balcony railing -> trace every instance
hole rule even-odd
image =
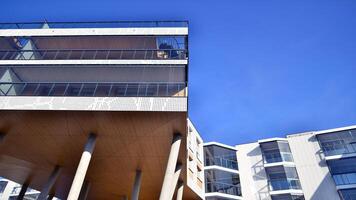
[[[333,178],[336,184],[337,185],[341,185],[356,184],[356,173],[344,173],[346,174],[341,174],[333,175]]]
[[[267,163],[286,162],[293,162],[293,158],[291,153],[287,152],[279,152],[277,153],[264,153],[264,162]]]
[[[240,185],[236,185],[219,182],[207,182],[206,185],[206,191],[209,193],[216,192],[221,193],[228,194],[236,196],[241,196],[241,189]]]
[[[83,59],[92,60],[104,60],[133,59],[141,59],[145,60],[164,59],[188,59],[187,50],[181,49],[122,49],[102,50],[74,49],[72,50],[20,50],[16,51],[12,50],[0,50],[0,59],[3,60],[79,60],[85,60]]]
[[[344,154],[356,153],[356,142],[346,143],[345,142],[341,140],[337,140],[337,141],[321,143],[321,146],[324,153],[327,156],[339,155]]]
[[[206,165],[209,166],[215,165],[231,169],[238,170],[238,165],[236,160],[232,160],[227,158],[221,157],[214,157],[210,158],[206,158]]]
[[[285,190],[292,189],[301,189],[300,181],[297,179],[273,179],[268,181],[269,187],[271,191]]]
[[[105,22],[104,21],[100,22],[32,22],[10,23],[0,23],[0,29],[39,29],[45,27],[43,26],[48,26],[48,28],[128,28],[133,27],[131,28],[137,27],[137,28],[141,27],[145,28],[154,27],[188,27],[188,21],[109,21]]]
[[[92,83],[88,82],[84,83],[62,83],[58,82],[54,83],[40,82],[42,83],[25,82],[27,83],[0,83],[0,96],[84,96],[107,97],[168,97],[173,96],[178,97],[182,97],[186,96],[185,88],[186,84],[184,83],[111,83]]]

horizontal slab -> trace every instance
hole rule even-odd
[[[0,29],[0,36],[66,36],[89,35],[188,35],[188,27],[166,27],[164,28],[66,28],[44,29]]]
[[[121,65],[119,64],[126,65],[159,65],[157,64],[166,65],[185,65],[189,62],[186,60],[0,60],[0,65],[115,65]]]
[[[71,110],[94,111],[158,111],[181,112],[187,112],[187,97],[51,97],[19,96],[0,96],[0,110]]]

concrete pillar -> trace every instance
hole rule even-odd
[[[27,182],[23,183],[23,184],[20,191],[19,195],[17,196],[17,200],[23,200],[23,199],[28,188],[29,184],[30,183]]]
[[[175,134],[172,142],[170,152],[165,174],[159,200],[168,200],[171,195],[170,195],[172,190],[171,188],[177,162],[179,153],[179,150],[181,142],[181,138],[182,138],[180,134]]]
[[[142,172],[140,170],[136,170],[136,172],[134,184],[132,193],[131,198],[133,200],[137,200],[139,199],[139,195],[141,183]]]
[[[85,180],[82,188],[78,199],[81,200],[86,200],[91,186],[90,182],[86,181]]]
[[[173,199],[174,193],[177,186],[177,184],[179,180],[180,174],[182,169],[182,165],[181,164],[177,164],[176,168],[171,184],[171,190],[169,198],[170,200]]]
[[[6,200],[10,199],[10,196],[13,189],[13,188],[18,184],[12,181],[8,180],[8,182],[1,196],[1,200]]]
[[[95,145],[96,139],[96,135],[92,134],[89,135],[89,136],[83,152],[78,166],[76,172],[70,191],[68,195],[67,200],[77,200],[79,196],[85,177],[91,158]]]
[[[40,195],[38,196],[38,200],[46,200],[48,195],[56,181],[59,175],[61,170],[60,166],[56,166],[52,172],[50,176],[47,181],[47,182],[42,189]]]
[[[178,184],[177,193],[176,200],[182,200],[183,198],[184,183],[181,181],[180,180]]]

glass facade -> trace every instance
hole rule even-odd
[[[0,29],[37,29],[45,27],[48,28],[114,28],[137,27],[188,27],[188,21],[103,21],[101,22],[40,22],[18,23],[0,23]]]
[[[290,150],[289,145],[287,142],[283,141],[272,141],[274,142],[269,142],[261,143],[260,146],[262,150],[264,158],[264,162],[267,163],[286,162],[293,162],[293,159],[292,154]]]
[[[356,189],[343,189],[345,190],[340,190],[339,193],[342,199],[343,200],[355,200],[356,198]]]
[[[297,195],[285,194],[281,194],[279,195],[272,195],[271,198],[273,200],[305,200],[304,196],[302,195]]]
[[[337,186],[338,185],[356,184],[356,159],[355,157],[353,158],[348,158],[336,160],[331,160],[327,161],[330,171]]]
[[[268,177],[269,189],[272,191],[295,189],[299,190],[302,188],[301,187],[297,172],[295,167],[294,167],[275,166],[277,167],[269,167],[265,169]]]
[[[188,60],[188,36],[127,36],[117,35],[115,36],[55,36],[9,37],[0,37],[0,60],[90,60],[90,62],[73,64],[56,64],[49,62],[45,64],[31,65],[0,65],[0,96],[85,96],[108,97],[169,97],[173,96],[186,97],[186,64],[180,64],[133,64],[100,64],[104,60]],[[94,62],[100,60],[99,65]]]
[[[204,146],[205,166],[211,166],[215,165],[231,169],[238,170],[238,167],[236,155],[236,151],[215,145]]]
[[[344,154],[356,153],[356,129],[351,129],[353,130],[348,130],[336,132],[317,135],[317,138],[322,149],[324,154],[327,156],[330,156]]]
[[[208,193],[215,192],[228,194],[237,196],[241,196],[241,189],[239,175],[235,173],[232,173],[224,171],[212,169],[208,169],[210,170],[205,170],[206,193]]]

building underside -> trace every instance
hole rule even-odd
[[[40,191],[56,165],[61,167],[61,171],[52,191],[57,198],[66,199],[85,144],[89,134],[93,133],[97,135],[96,144],[86,176],[85,181],[91,184],[87,199],[119,199],[126,196],[130,197],[133,187],[136,169],[142,170],[142,180],[140,192],[140,199],[158,199],[162,184],[169,155],[171,143],[174,133],[180,133],[184,139],[187,133],[187,112],[142,112],[54,111],[8,111],[2,110],[0,114],[0,129],[2,136],[0,147],[0,176],[10,179],[19,183],[29,182],[31,187]],[[186,143],[183,138],[181,145],[178,161],[186,167]],[[184,192],[184,199],[200,199],[198,195],[193,192],[186,186]],[[186,168],[182,166],[181,180],[186,181]]]

